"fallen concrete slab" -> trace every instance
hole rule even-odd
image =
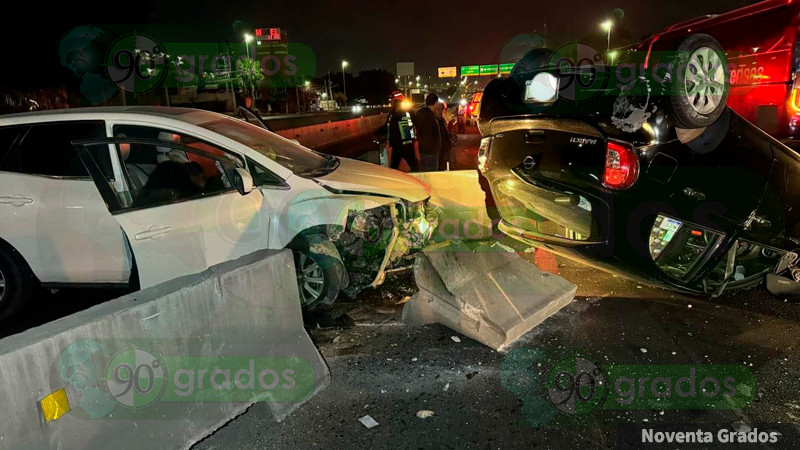
[[[558,276],[540,270],[534,265],[524,260],[517,254],[497,244],[482,243],[476,246],[470,246],[462,242],[452,243],[447,242],[428,247],[417,256],[414,266],[416,282],[420,290],[405,306],[403,312],[403,322],[414,324],[440,323],[497,350],[501,350],[572,301],[576,292],[577,286]]]
[[[268,419],[281,420],[330,383],[330,372],[303,327],[292,254],[285,251],[262,251],[211,268],[200,274],[183,277],[122,297],[0,341],[0,403],[3,407],[3,418],[0,422],[0,448],[89,448],[94,449],[187,448],[258,402]],[[64,415],[50,422],[44,418],[56,410]],[[39,402],[53,392],[55,396]]]

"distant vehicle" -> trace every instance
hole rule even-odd
[[[382,283],[386,269],[404,263],[408,254],[424,246],[435,224],[425,210],[431,190],[423,183],[398,171],[314,152],[253,124],[224,115],[192,109],[136,106],[74,109],[9,115],[0,117],[0,319],[7,318],[24,305],[37,285],[51,288],[82,287],[148,287],[265,248],[288,248],[293,250],[302,305],[306,309],[333,302],[342,289],[356,290]]]
[[[336,101],[332,100],[320,100],[320,106],[323,111],[336,111],[338,107]]]
[[[800,155],[726,107],[729,76],[723,48],[714,38],[703,33],[658,40],[649,55],[676,68],[671,77],[663,77],[661,84],[638,78],[643,88],[635,95],[612,83],[603,84],[599,74],[615,73],[598,67],[563,70],[549,49],[531,50],[508,78],[491,80],[483,94],[479,125],[483,136],[479,152],[479,167],[488,181],[501,218],[499,229],[511,237],[608,271],[672,289],[715,296],[726,289],[750,287],[763,281],[782,259],[800,247]],[[595,78],[598,84],[571,85],[578,77]]]
[[[427,92],[421,89],[411,89],[408,99],[409,99],[414,109],[417,109],[425,105],[425,100]]]
[[[466,108],[466,120],[467,124],[475,124],[479,117],[480,113],[481,100],[483,96],[483,92],[477,92],[471,96]]]
[[[767,0],[722,14],[703,16],[676,24],[633,47],[637,51],[645,53],[658,48],[664,42],[671,42],[691,34],[703,33],[714,37],[726,51],[730,76],[730,91],[727,104],[746,119],[777,138],[797,137],[800,132],[800,53],[800,2],[793,0]]]

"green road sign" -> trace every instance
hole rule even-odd
[[[500,64],[499,67],[499,73],[502,74],[510,74],[511,70],[513,69],[514,63],[506,63],[504,64]]]
[[[475,76],[480,75],[480,70],[478,65],[472,65],[470,66],[461,66],[461,76]]]
[[[480,75],[494,75],[498,74],[498,65],[494,64],[496,65],[481,65],[479,68]]]

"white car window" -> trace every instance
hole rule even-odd
[[[105,127],[102,121],[72,121],[66,122],[33,124],[18,141],[13,149],[3,160],[2,170],[35,175],[66,177],[89,177],[88,173],[71,141],[105,137]]]
[[[236,189],[231,180],[237,167],[241,167],[236,161],[214,153],[215,148],[193,148],[173,145],[165,147],[153,142],[132,139],[128,141],[117,142],[114,146],[124,161],[127,188],[120,188],[113,183],[106,183],[100,190],[112,190],[117,205],[109,205],[112,212],[151,207],[226,193]],[[108,172],[102,168],[102,155],[108,153],[108,144],[104,142],[85,145],[101,172],[106,177]]]

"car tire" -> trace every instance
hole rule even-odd
[[[707,34],[695,34],[684,39],[677,47],[676,54],[671,60],[672,66],[670,83],[667,91],[668,95],[665,106],[676,127],[688,129],[708,127],[713,124],[725,110],[729,91],[729,70],[724,50],[717,40]]]
[[[292,247],[297,278],[300,301],[303,310],[310,311],[324,304],[330,304],[335,301],[344,285],[345,270],[337,249],[334,244],[323,235],[308,235],[296,239]]]
[[[26,264],[17,252],[0,246],[0,321],[4,320],[12,316],[25,306],[30,298],[36,286],[36,279]]]

